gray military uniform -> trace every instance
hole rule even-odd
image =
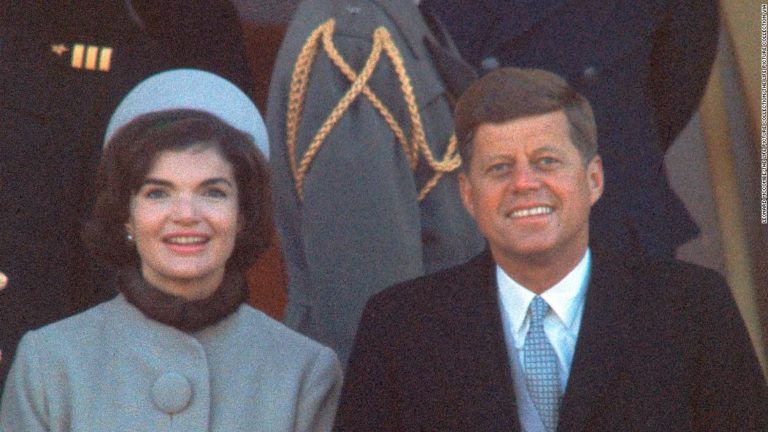
[[[480,251],[484,243],[469,215],[461,205],[455,171],[442,177],[436,187],[420,202],[417,195],[435,174],[421,156],[416,169],[411,168],[408,157],[380,112],[361,94],[334,124],[303,179],[303,201],[298,195],[286,143],[286,113],[289,102],[291,75],[303,46],[311,32],[330,18],[336,18],[332,44],[355,72],[360,72],[371,52],[374,29],[385,27],[401,56],[411,84],[428,145],[435,157],[442,160],[453,132],[451,98],[435,66],[425,41],[435,39],[412,0],[344,1],[320,0],[302,2],[295,14],[278,57],[270,90],[267,120],[270,136],[277,223],[284,247],[289,274],[289,299],[286,324],[336,349],[345,364],[365,300],[387,286],[463,262]],[[312,65],[296,137],[296,159],[300,161],[318,130],[351,84],[320,45]],[[408,138],[412,133],[409,110],[392,60],[383,53],[367,85],[387,107]]]

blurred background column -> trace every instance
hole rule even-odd
[[[295,0],[232,0],[231,2],[237,9],[240,16],[249,64],[254,76],[254,88],[253,95],[255,102],[262,113],[266,113],[266,100],[273,66],[281,43],[284,37],[287,25],[299,1]]]
[[[253,76],[253,88],[251,94],[260,111],[265,114],[267,97],[273,66],[286,31],[287,26],[299,0],[233,0],[231,3],[237,8],[240,17],[248,62]],[[282,319],[287,300],[287,276],[276,231],[273,236],[273,247],[266,251],[246,274],[250,291],[248,303],[264,311],[276,319]]]
[[[765,373],[767,374],[768,316],[768,226],[760,222],[760,138],[761,116],[760,104],[761,88],[761,1],[721,0],[722,31],[717,57],[700,110],[666,155],[666,162],[669,168],[671,183],[695,218],[702,231],[700,237],[682,246],[678,251],[679,258],[717,269],[726,276],[745,320]]]

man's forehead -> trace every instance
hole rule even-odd
[[[475,135],[475,145],[479,142],[487,142],[491,144],[516,146],[523,145],[539,148],[547,147],[552,150],[564,144],[573,144],[571,139],[569,121],[563,112],[554,112],[545,114],[518,118],[499,123],[484,123],[477,128]]]
[[[488,122],[483,123],[480,125],[500,125],[512,123],[525,123],[535,121],[537,120],[567,125],[568,121],[568,117],[564,109],[558,109],[558,110],[541,113],[525,114],[519,114],[505,120]]]

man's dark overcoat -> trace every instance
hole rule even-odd
[[[561,407],[558,432],[593,431],[768,431],[768,392],[742,320],[723,278],[713,271],[682,262],[656,262],[618,258],[592,248],[593,258],[584,312],[567,387]],[[503,333],[494,263],[488,252],[460,266],[395,286],[372,298],[366,307],[351,358],[337,418],[339,431],[520,431],[511,368]]]

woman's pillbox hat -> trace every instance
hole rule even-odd
[[[174,69],[155,74],[145,79],[132,89],[122,100],[111,117],[104,138],[105,146],[117,130],[139,116],[147,113],[175,109],[192,109],[207,112],[216,116],[233,127],[252,136],[257,146],[265,157],[269,157],[268,137],[265,124],[257,108],[248,96],[233,83],[213,73],[195,69]]]

